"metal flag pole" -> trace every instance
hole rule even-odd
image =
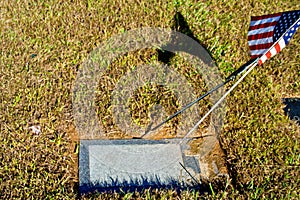
[[[258,60],[260,59],[256,59],[256,62],[253,62],[252,65],[248,66],[251,67],[245,72],[241,78],[237,80],[233,86],[219,99],[208,112],[204,115],[190,131],[180,140],[179,144],[183,143],[183,142],[187,141],[189,135],[193,133],[193,132],[205,119],[215,108],[219,105],[238,84],[252,71],[254,67],[256,67],[258,64]]]
[[[196,103],[210,94],[223,86],[227,83],[235,79],[235,77],[243,72],[249,68],[250,68],[244,75],[244,76],[240,78],[238,82],[233,85],[230,89],[217,103],[217,105],[214,105],[208,113],[199,121],[195,127],[184,136],[184,139],[199,126],[199,125],[220,103],[236,86],[240,81],[244,79],[245,75],[249,73],[248,71],[253,69],[256,65],[260,65],[268,59],[276,54],[283,49],[297,30],[300,25],[300,18],[299,18],[278,38],[276,42],[274,42],[270,48],[262,54],[260,55],[254,55],[257,56],[255,60],[251,60],[234,72],[227,78],[226,78],[224,82],[218,85],[214,88],[194,101],[189,104],[179,111],[177,112],[155,127],[151,129],[150,128],[146,129],[145,133],[140,137],[134,137],[137,138],[142,138],[144,137],[164,124]],[[299,15],[300,11],[297,11]],[[256,36],[261,39],[260,36]]]
[[[258,65],[262,65],[265,61],[278,53],[285,47],[287,43],[295,32],[296,32],[300,24],[300,18],[298,18],[282,35],[278,38],[276,42],[274,42],[270,48],[262,54],[257,57],[249,66],[242,70],[243,71],[249,68],[237,82],[226,92],[210,110],[205,114],[189,132],[180,140],[179,144],[180,144],[186,141],[188,137],[204,120],[226,97],[248,74],[252,71],[254,67]],[[289,37],[289,38],[286,37],[290,36]]]
[[[185,106],[183,108],[172,115],[165,120],[161,122],[161,123],[150,129],[148,128],[145,132],[144,134],[139,137],[134,137],[134,139],[141,139],[145,137],[145,136],[149,134],[153,131],[157,129],[172,119],[186,110],[198,102],[225,85],[229,82],[235,79],[236,77],[237,76],[246,70],[255,62],[257,62],[257,60],[254,60],[252,59],[235,71],[229,76],[225,79],[225,81],[217,85],[217,86],[210,90],[206,93],[199,97],[197,99]]]

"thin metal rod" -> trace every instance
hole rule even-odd
[[[249,70],[231,87],[218,101],[197,123],[183,138],[180,142],[180,144],[187,139],[188,136],[197,128],[212,111],[222,102],[225,98],[241,81],[252,71],[255,66],[260,65],[263,63],[259,63],[261,58],[266,55],[266,53],[270,51],[284,36],[285,34],[291,30],[294,25],[300,21],[300,17],[292,26],[290,26],[288,30],[287,29],[283,35],[275,42],[273,44],[264,54],[256,58],[252,63],[247,66],[247,65],[243,68],[238,69],[238,70],[233,73],[239,74],[248,69],[249,67]]]
[[[202,184],[198,182],[194,177],[193,175],[192,177],[192,175],[185,167],[180,161],[179,163],[181,166],[187,173],[197,185]]]
[[[175,113],[159,124],[152,128],[149,127],[142,136],[138,137],[133,137],[136,139],[141,139],[147,135],[151,132],[157,129],[166,123],[192,106],[209,95],[225,85],[229,82],[235,79],[236,75],[237,76],[247,69],[255,62],[252,60],[250,60],[235,71],[229,76],[226,78],[224,82],[218,85],[206,93],[199,97],[195,100],[184,107],[180,110]]]
[[[295,24],[299,22],[300,21],[300,17],[296,22],[286,30],[284,34],[282,34],[280,38],[275,42],[272,45],[264,54],[256,58],[252,63],[247,66],[247,65],[243,68],[238,69],[238,70],[233,73],[239,74],[248,69],[249,67],[249,70],[231,87],[219,100],[197,123],[183,138],[180,142],[180,144],[187,139],[188,136],[197,128],[212,111],[222,102],[225,98],[241,81],[252,71],[255,66],[260,65],[263,63],[259,63],[261,58],[266,55],[266,53],[270,51],[284,36],[287,33],[295,26]]]
[[[254,62],[253,64],[252,62],[252,66],[250,65],[251,66],[248,71],[246,71],[240,79],[224,94],[213,106],[197,123],[182,139],[179,143],[180,144],[187,140],[188,136],[194,132],[197,128],[205,119],[218,105],[219,107],[219,105],[238,84],[252,71],[254,67],[258,65],[258,62]]]
[[[187,105],[183,108],[175,113],[171,116],[162,122],[151,129],[145,132],[141,137],[142,138],[149,134],[151,132],[157,129],[167,122],[169,121],[186,110],[196,103],[198,102],[210,94],[217,90],[221,87],[225,85],[230,80],[226,80],[226,81],[218,85],[214,88],[209,91],[192,102]]]

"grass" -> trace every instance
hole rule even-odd
[[[78,71],[88,54],[102,42],[114,35],[129,30],[142,27],[157,27],[170,28],[174,27],[174,17],[177,11],[181,13],[193,34],[209,52],[217,64],[224,78],[250,58],[246,40],[248,27],[251,15],[258,15],[296,9],[300,9],[298,1],[289,0],[285,1],[221,1],[213,0],[196,2],[192,1],[123,1],[96,1],[92,0],[71,2],[55,0],[43,1],[4,1],[0,2],[0,35],[1,39],[0,80],[1,95],[0,100],[0,198],[5,199],[11,198],[30,199],[42,198],[49,199],[72,199],[78,197],[78,182],[76,160],[78,155],[77,138],[72,115],[72,88]],[[287,47],[278,55],[260,67],[256,68],[235,90],[226,100],[226,121],[221,136],[221,145],[226,154],[231,180],[228,186],[220,188],[217,184],[211,183],[211,192],[202,198],[259,198],[295,199],[299,198],[300,173],[299,126],[284,115],[282,98],[300,96],[300,52],[300,36],[298,32]],[[156,59],[157,51],[146,50],[130,53],[111,65],[119,68],[112,67],[109,73],[110,78],[107,82],[100,80],[101,85],[107,84],[105,88],[99,88],[98,109],[100,117],[105,118],[107,126],[111,123],[109,101],[111,89],[120,77],[130,68]],[[177,198],[187,199],[200,197],[198,192],[185,191],[180,194],[170,190],[152,191],[146,190],[141,193],[97,194],[85,198],[122,198],[127,199],[138,198],[142,199]],[[170,60],[174,67],[187,78],[190,83],[200,94],[205,86],[201,81],[201,74],[194,73],[192,68],[181,63],[180,58],[176,57]],[[144,106],[141,113],[147,112],[147,106],[156,99],[143,99],[142,95],[137,97],[132,112],[137,116],[136,108]],[[27,128],[33,125],[41,125],[42,134],[34,134]],[[176,103],[167,98],[161,98],[162,103],[171,110]],[[141,92],[156,98],[153,94],[156,88],[141,88]],[[137,119],[139,124],[145,123],[145,119]],[[164,94],[171,92],[162,90]]]

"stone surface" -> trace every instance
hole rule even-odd
[[[198,156],[185,155],[186,148],[180,145],[178,139],[160,140],[138,140],[81,140],[80,144],[79,167],[80,191],[84,192],[96,190],[103,191],[121,188],[125,189],[153,187],[176,187],[199,186],[201,169]]]

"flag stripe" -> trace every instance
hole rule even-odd
[[[268,23],[275,22],[279,20],[281,14],[278,16],[274,17],[270,17],[263,19],[261,19],[257,20],[252,18],[250,24],[250,26],[255,26],[255,25]]]
[[[264,63],[264,62],[272,57],[277,54],[286,46],[285,42],[283,38],[280,39],[280,40],[276,42],[274,46],[269,50],[260,58],[259,63]]]
[[[277,43],[274,47],[276,51],[274,54],[274,55],[280,52],[281,49],[279,43]]]
[[[280,16],[283,14],[281,13],[276,13],[274,14],[265,15],[259,16],[253,16],[251,17],[251,21],[254,21],[268,18]]]
[[[248,36],[254,35],[260,33],[272,32],[274,30],[275,26],[271,26],[271,27],[262,28],[249,31],[248,34]]]
[[[270,48],[273,44],[272,42],[270,43],[266,43],[260,44],[249,46],[250,50],[255,50],[266,49]]]
[[[284,39],[285,38],[281,38],[278,43],[279,43],[279,44],[282,50],[286,45],[286,43]]]
[[[267,51],[266,56],[268,60],[272,55],[271,51],[273,48],[271,50]]]
[[[257,45],[260,44],[269,43],[273,42],[273,37],[270,37],[266,38],[260,39],[248,41],[249,46]]]
[[[274,44],[274,47],[270,49],[271,50],[266,53],[268,54],[267,57],[270,58],[274,55],[277,54],[277,49],[279,48],[280,50],[280,48],[277,42],[275,46]]]
[[[248,41],[259,39],[264,38],[273,37],[273,33],[275,32],[271,31],[269,32],[261,33],[254,35],[249,35],[248,37]]]
[[[275,26],[277,22],[278,21],[273,21],[275,22],[272,22],[261,24],[256,25],[252,26],[250,26],[249,30],[252,30],[261,28],[271,26]]]
[[[267,56],[265,55],[263,55],[260,59],[258,63],[258,65],[260,65],[264,63],[267,59]]]
[[[261,49],[259,50],[255,50],[251,51],[251,55],[255,58],[265,53],[268,49]]]

